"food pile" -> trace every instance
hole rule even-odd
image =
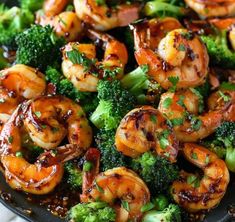
[[[66,220],[76,222],[126,222],[130,221],[155,222],[173,222],[203,220],[204,215],[220,203],[230,182],[230,177],[235,171],[235,16],[235,2],[231,0],[109,0],[20,0],[18,6],[10,7],[0,4],[0,159],[6,181],[12,189],[35,195],[45,195],[53,192],[59,186],[68,186],[70,191],[78,193],[80,197],[67,213]],[[191,216],[202,214],[195,219]]]

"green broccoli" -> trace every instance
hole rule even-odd
[[[67,182],[71,187],[73,189],[81,189],[82,185],[82,171],[74,161],[70,161],[65,163],[65,171],[67,174]]]
[[[29,11],[34,12],[42,8],[44,1],[45,0],[20,0],[20,4],[21,8]]]
[[[53,84],[56,88],[57,93],[66,96],[71,99],[79,103],[83,108],[85,112],[89,114],[90,113],[94,111],[98,105],[98,99],[95,93],[85,92],[81,92],[75,88],[71,82],[67,79],[65,77],[62,73],[55,68],[51,66],[48,66],[46,72],[45,71],[46,79],[47,81]]]
[[[201,35],[201,37],[202,41],[206,44],[210,58],[210,61],[212,65],[216,65],[220,66],[224,68],[231,68],[231,69],[235,68],[235,52],[230,49],[229,46],[227,39],[227,31],[225,30],[219,31],[218,29],[214,28],[215,31],[214,34],[206,35]]]
[[[152,194],[158,194],[166,192],[173,181],[179,178],[179,171],[176,165],[175,165],[171,163],[166,159],[162,157],[155,155],[150,152],[146,152],[139,157],[135,159],[132,160],[131,166],[133,170],[137,172],[147,184]]]
[[[23,31],[31,25],[34,21],[34,16],[31,12],[27,10],[21,9],[18,7],[7,8],[4,4],[0,4],[0,46],[4,46],[3,45],[12,50],[15,50],[17,47],[15,39],[17,35]]]
[[[38,25],[33,25],[33,26],[17,36],[16,41],[18,48],[16,54],[16,63],[28,65],[33,67],[38,68],[43,71],[45,70],[47,66],[57,62],[59,63],[61,59],[61,54],[60,49],[65,43],[65,39],[57,37],[50,26],[43,27]]]
[[[80,222],[114,222],[116,218],[116,214],[114,209],[110,207],[107,203],[103,202],[91,202],[93,203],[88,203],[78,204],[71,208],[69,212],[67,217],[69,221]]]
[[[101,152],[101,167],[102,171],[106,171],[106,170],[121,166],[126,166],[126,161],[127,157],[124,156],[124,155],[117,151],[117,150],[114,143],[115,143],[115,130],[107,130],[101,129],[97,134],[95,139],[97,146]]]
[[[140,66],[131,72],[125,75],[121,80],[122,86],[130,92],[136,97],[138,103],[141,104],[145,104],[149,102],[156,103],[156,100],[160,98],[160,95],[162,91],[160,85],[152,80],[150,80],[147,74],[148,72],[148,66],[146,65],[142,65],[144,66]]]
[[[224,121],[219,127],[218,127],[213,135],[212,135],[207,139],[203,141],[203,144],[218,155],[220,158],[224,158],[227,165],[230,171],[235,172],[235,122]]]
[[[121,86],[121,82],[119,80],[109,81],[104,80],[100,80],[97,87],[98,93],[99,104],[95,111],[93,113],[90,118],[91,122],[98,128],[104,128],[107,130],[116,129],[120,122],[127,112],[133,109],[135,105],[135,98],[126,90]]]
[[[172,204],[169,205],[169,206],[162,211],[157,211],[153,210],[146,213],[143,218],[142,222],[181,222],[181,211],[178,205]]]
[[[180,0],[155,0],[147,2],[144,8],[144,11],[145,15],[152,17],[155,17],[160,16],[160,17],[164,16],[179,17],[180,17],[186,14],[185,6],[184,2]]]

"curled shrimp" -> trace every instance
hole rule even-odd
[[[37,14],[36,23],[41,25],[42,26],[50,25],[58,36],[64,37],[67,42],[69,42],[77,40],[81,38],[83,29],[83,26],[81,21],[74,12],[67,11],[59,14],[55,16],[49,17],[45,16],[45,15],[40,13],[40,12]]]
[[[46,88],[46,81],[43,74],[36,69],[23,65],[15,65],[11,67],[0,71],[0,95],[1,99],[0,106],[0,118],[3,123],[7,121],[10,116],[16,108],[20,102],[26,99],[30,99],[35,98],[43,94]]]
[[[97,1],[93,0],[74,0],[74,2],[75,10],[79,18],[86,23],[90,24],[93,28],[97,30],[104,31],[117,27],[124,26],[126,26],[137,19],[138,19],[139,15],[139,6],[135,4],[127,4],[117,5],[117,7],[113,8],[114,9],[108,7],[107,4],[99,4]]]
[[[63,51],[63,58],[62,67],[63,73],[73,84],[78,90],[83,91],[93,92],[97,91],[97,86],[99,78],[103,77],[103,69],[116,70],[117,79],[123,75],[124,68],[127,62],[128,58],[127,50],[124,44],[118,41],[110,36],[106,34],[102,34],[92,30],[88,30],[88,36],[92,39],[100,44],[104,50],[104,59],[100,62],[96,61],[96,48],[94,44],[81,44],[77,42],[70,43],[66,45]],[[80,57],[84,58],[82,64],[74,63],[74,61],[71,61],[68,55],[71,51],[76,53],[80,55]]]
[[[17,153],[21,151],[21,136],[20,132],[21,124],[20,117],[21,107],[17,108],[8,121],[4,126],[1,132],[0,138],[1,146],[1,162],[4,169],[5,176],[7,182],[13,189],[22,190],[26,192],[40,195],[48,193],[54,189],[57,184],[61,181],[63,174],[63,168],[61,164],[56,164],[49,167],[42,167],[40,163],[30,164],[25,158],[17,156]]]
[[[69,0],[46,0],[44,3],[43,8],[43,12],[44,10],[45,15],[49,17],[57,15],[63,11],[63,10],[69,2]]]
[[[171,162],[175,162],[178,152],[178,143],[172,130],[168,125],[166,120],[160,112],[156,109],[150,106],[143,106],[143,107],[135,109],[131,111],[124,117],[119,126],[116,132],[115,139],[115,143],[117,150],[121,152],[125,155],[132,157],[136,157],[147,151],[151,149],[155,150],[157,154],[168,158]]]
[[[165,89],[171,88],[172,84],[170,78],[174,77],[178,79],[177,88],[183,88],[194,87],[203,84],[207,75],[209,59],[205,45],[201,42],[200,38],[191,32],[185,29],[179,28],[176,22],[172,20],[173,24],[171,27],[169,19],[167,20],[169,29],[166,31],[170,31],[159,41],[159,37],[155,37],[156,30],[158,30],[160,26],[157,22],[149,21],[145,21],[142,23],[138,23],[133,27],[134,33],[135,49],[136,47],[135,56],[139,65],[147,64],[149,67],[149,75],[161,85]],[[176,29],[170,30],[174,24],[176,25]],[[162,21],[164,25],[165,20]],[[153,39],[156,38],[155,42]]]
[[[226,121],[230,121],[235,122],[235,91],[224,90],[220,90],[211,94],[207,101],[209,109],[212,110],[223,110],[223,119]]]
[[[120,167],[108,170],[96,176],[91,187],[86,191],[86,195],[88,196],[90,200],[96,200],[98,199],[113,205],[117,212],[117,216],[116,221],[120,221],[125,222],[132,219],[141,218],[142,214],[141,207],[150,201],[150,194],[148,188],[144,182],[139,178],[137,174],[130,170],[124,167]],[[119,202],[123,204],[115,204]],[[125,205],[122,203],[126,203]]]
[[[235,4],[234,0],[191,0],[185,0],[186,4],[200,15],[204,17],[216,17],[231,16],[235,15]]]
[[[203,110],[203,100],[200,94],[196,90],[192,89],[183,90],[172,93],[173,92],[167,92],[161,95],[160,103],[158,108],[161,113],[170,120],[173,126],[176,137],[179,141],[186,142],[194,142],[204,138],[213,133],[216,128],[220,126],[220,125],[223,120],[223,109],[212,110],[206,113],[201,114]]]
[[[210,209],[216,206],[220,201],[223,197],[225,193],[230,179],[229,172],[226,165],[224,161],[220,159],[213,153],[207,149],[203,147],[196,144],[190,143],[184,144],[183,153],[186,159],[190,162],[198,167],[203,170],[204,174],[202,179],[200,180],[193,174],[187,173],[183,171],[181,173],[181,178],[173,183],[171,191],[173,197],[176,202],[187,210],[193,212]]]
[[[92,131],[84,112],[80,106],[71,100],[61,96],[43,96],[28,102],[24,109],[24,114],[25,118],[24,123],[26,129],[29,133],[29,135],[34,143],[39,146],[45,149],[52,149],[58,146],[65,137],[67,135],[68,140],[70,144],[76,144],[84,149],[89,148],[92,140]]]

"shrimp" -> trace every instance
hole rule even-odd
[[[15,110],[9,120],[4,126],[2,130],[0,135],[1,149],[0,153],[1,155],[1,161],[4,171],[7,182],[13,189],[22,190],[29,193],[41,195],[46,194],[53,190],[57,184],[61,181],[63,174],[63,168],[61,164],[57,164],[47,168],[43,167],[39,163],[31,164],[26,160],[22,157],[17,156],[17,153],[21,151],[21,137],[20,133],[21,123],[20,116],[21,108],[19,105],[19,108]]]
[[[120,167],[111,169],[99,174],[95,178],[92,185],[86,192],[90,200],[95,200],[100,199],[98,200],[104,201],[114,206],[117,212],[117,216],[116,221],[120,221],[125,222],[132,219],[141,218],[142,214],[141,207],[150,201],[150,193],[145,183],[139,178],[137,174],[130,170],[124,167]],[[122,203],[126,203],[125,205]]]
[[[29,67],[25,65],[15,65],[11,67],[0,71],[0,95],[1,99],[0,104],[0,119],[2,123],[5,123],[21,101],[28,99],[32,99],[41,95],[45,92],[46,86],[46,81],[43,74],[36,69]]]
[[[226,191],[230,178],[229,172],[226,165],[224,161],[218,158],[214,153],[203,147],[196,144],[190,143],[184,143],[183,154],[187,160],[198,167],[204,172],[204,177],[200,180],[196,175],[182,171],[181,174],[181,178],[173,183],[171,190],[174,200],[180,205],[190,212],[194,212],[202,210],[207,210],[212,208],[216,206],[220,201],[223,197]]]
[[[43,9],[43,10],[46,16],[49,17],[55,16],[62,12],[63,10],[69,2],[69,0],[47,0],[44,2]]]
[[[99,4],[97,1],[93,0],[74,0],[74,2],[75,10],[79,18],[86,23],[90,25],[96,30],[102,31],[106,31],[116,27],[125,26],[139,18],[139,6],[135,4],[123,4],[119,5],[119,4],[114,8],[110,8],[105,4]]]
[[[156,109],[150,106],[144,106],[140,108],[137,108],[129,112],[122,120],[116,132],[115,139],[115,143],[117,150],[121,152],[125,155],[132,157],[136,157],[147,151],[151,149],[155,150],[157,154],[168,158],[171,162],[175,162],[178,152],[178,143],[172,130],[168,125],[166,120],[160,112]]]
[[[201,16],[204,17],[218,17],[231,16],[235,15],[235,4],[234,0],[191,0],[185,0],[186,4]]]
[[[207,103],[210,110],[223,110],[223,119],[226,121],[230,121],[235,122],[235,91],[223,90],[219,90],[219,91],[212,93],[208,99]]]
[[[26,129],[29,133],[29,135],[34,143],[39,146],[45,149],[53,149],[59,145],[67,134],[68,140],[70,144],[76,144],[84,149],[89,148],[92,140],[92,131],[84,112],[80,106],[71,100],[61,96],[45,96],[29,101],[25,106],[24,110],[24,114],[25,118],[24,123]]]
[[[186,90],[182,90],[174,93],[172,92],[167,92],[161,95],[161,97],[158,109],[163,115],[169,119],[173,126],[176,137],[179,141],[184,142],[195,142],[206,137],[212,133],[213,133],[216,128],[219,127],[223,120],[223,109],[213,110],[208,112],[201,115],[199,115],[203,110],[204,102],[203,104],[203,99],[199,93],[194,89],[191,88]]]
[[[42,26],[46,26],[47,25],[51,26],[57,35],[58,36],[64,37],[67,42],[75,41],[80,39],[82,37],[83,27],[81,20],[77,17],[76,13],[68,11],[66,11],[52,17],[48,17],[43,14],[37,12],[36,23]]]
[[[172,30],[166,30],[169,31],[159,42],[159,37],[156,37],[156,44],[151,43],[154,42],[155,34],[155,29],[159,29],[159,23],[151,21],[146,22],[145,20],[144,24],[138,23],[133,26],[134,32],[134,38],[136,51],[135,52],[135,56],[138,64],[141,65],[147,64],[149,67],[149,76],[155,80],[165,89],[169,89],[172,85],[171,79],[173,77],[177,79],[177,89],[182,88],[194,87],[204,83],[208,72],[209,57],[205,45],[201,42],[200,38],[193,33],[185,29],[179,28]],[[173,24],[177,24],[175,21]],[[172,27],[168,24],[170,28]],[[162,23],[164,23],[163,19]]]
[[[96,56],[96,48],[94,44],[81,44],[77,42],[70,43],[66,45],[63,51],[63,56],[62,69],[63,73],[73,84],[78,90],[83,91],[93,92],[97,91],[97,86],[99,78],[103,78],[105,69],[109,70],[114,71],[118,79],[123,75],[124,69],[128,59],[128,54],[125,45],[106,34],[102,34],[92,30],[88,30],[88,36],[97,42],[101,43],[104,50],[104,57],[103,61],[99,62],[95,60]],[[68,55],[71,52],[76,54],[80,59],[81,63],[72,61],[71,60]]]

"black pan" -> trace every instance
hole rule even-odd
[[[30,222],[61,222],[65,221],[61,219],[52,215],[45,207],[41,206],[35,202],[31,202],[27,201],[27,196],[21,192],[14,191],[7,185],[4,178],[0,172],[0,202],[13,212]],[[233,182],[228,189],[225,196],[220,204],[217,208],[213,210],[209,213],[204,221],[207,222],[230,222],[235,221],[235,217],[231,217],[233,211],[235,216],[235,185]],[[13,6],[17,4],[17,0],[0,0],[0,3],[5,3],[9,6]]]

